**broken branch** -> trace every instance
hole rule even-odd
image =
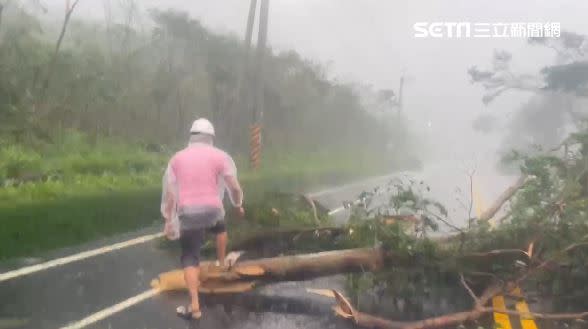
[[[540,270],[555,262],[559,258],[568,253],[578,248],[588,246],[588,241],[584,241],[582,242],[574,243],[565,248],[556,254],[556,255],[549,259],[544,261],[537,266],[532,268],[528,271],[521,277],[517,280],[517,284],[525,280],[536,273]]]
[[[335,310],[337,314],[344,318],[353,320],[355,324],[364,328],[387,329],[430,329],[450,327],[469,322],[475,321],[485,314],[492,312],[491,308],[482,307],[494,297],[502,291],[502,285],[490,285],[483,293],[480,298],[476,298],[476,303],[474,307],[471,311],[459,312],[451,314],[434,317],[418,321],[408,322],[404,322],[394,321],[378,317],[355,310],[349,301],[339,293],[334,291],[337,303]]]
[[[460,275],[460,280],[462,284],[476,304],[480,303],[479,302],[478,298],[469,286],[466,281],[465,278],[461,272]]]
[[[529,176],[523,175],[516,181],[514,185],[505,190],[489,209],[483,212],[479,219],[479,220],[488,221],[491,219],[499,212],[503,205],[513,197],[519,189],[521,189],[529,180]]]

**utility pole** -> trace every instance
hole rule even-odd
[[[258,40],[257,44],[256,65],[255,74],[256,78],[255,85],[256,83],[255,106],[253,116],[253,123],[261,124],[263,116],[264,102],[265,79],[264,72],[264,59],[266,51],[268,23],[269,0],[261,0],[260,17]]]
[[[255,14],[257,5],[257,0],[251,0],[250,5],[247,23],[246,30],[245,41],[246,55],[248,58],[250,48],[252,40],[253,28],[255,18]]]
[[[264,65],[264,58],[266,50],[268,26],[269,6],[269,0],[261,0],[260,11],[260,16],[256,58],[252,84],[254,88],[251,95],[253,100],[251,104],[252,110],[252,120],[250,128],[250,162],[251,168],[255,170],[259,169],[261,162],[262,136],[262,124],[264,105],[264,92],[265,88]],[[246,34],[246,42],[250,42],[252,31],[252,23],[254,19],[251,19],[251,30],[249,29],[250,25],[249,19]],[[256,4],[257,0],[251,0],[252,2],[250,7],[249,18],[255,17],[254,10],[252,11]]]
[[[245,29],[244,50],[243,59],[240,67],[239,78],[231,106],[232,110],[228,119],[230,120],[230,134],[231,148],[234,152],[239,144],[234,137],[233,133],[241,134],[240,123],[243,118],[249,118],[249,112],[252,108],[251,86],[252,82],[251,55],[250,57],[253,30],[258,0],[250,0],[250,5]]]

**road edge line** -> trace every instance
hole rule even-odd
[[[86,317],[78,321],[69,324],[60,328],[61,329],[79,329],[84,328],[88,326],[97,322],[105,319],[130,307],[140,303],[158,294],[160,292],[156,289],[150,289],[142,293],[133,297],[127,299],[119,303],[106,308],[101,310]]]
[[[164,236],[164,233],[157,233],[143,236],[129,240],[90,250],[64,257],[55,259],[42,263],[21,268],[6,272],[0,274],[0,282],[8,281],[8,280],[20,277],[44,270],[82,260],[102,254],[150,241]]]

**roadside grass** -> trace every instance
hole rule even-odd
[[[83,135],[74,133],[63,137],[54,145],[43,145],[34,149],[14,144],[0,144],[0,252],[0,260],[43,254],[48,251],[158,224],[161,219],[159,212],[161,179],[169,154],[148,152],[140,146],[120,143],[112,140],[102,140],[92,143]],[[244,187],[249,216],[246,227],[285,227],[307,224],[308,213],[285,212],[276,223],[269,212],[274,205],[268,200],[268,193],[272,191],[299,193],[330,184],[334,184],[390,171],[386,164],[371,157],[324,153],[279,155],[267,152],[261,169],[255,172],[248,170],[245,159],[236,159],[240,172],[240,179]]]
[[[118,233],[130,231],[142,227],[153,225],[156,219],[155,215],[159,208],[159,192],[152,189],[98,194],[94,195],[70,196],[63,199],[31,201],[0,206],[0,261],[15,257],[34,256],[57,248],[71,246]]]

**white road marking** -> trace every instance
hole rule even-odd
[[[307,196],[311,198],[315,198],[328,194],[353,187],[360,185],[366,184],[370,182],[386,179],[392,177],[396,176],[399,174],[396,174],[392,175],[388,175],[370,178],[370,179],[360,181],[339,186],[312,193],[308,193]]]
[[[329,211],[328,214],[330,216],[345,210],[351,207],[351,206],[355,206],[360,204],[364,201],[360,198],[350,203],[349,206],[342,206]],[[384,190],[380,190],[376,192],[373,196],[378,196],[384,193]]]
[[[107,246],[56,259],[43,263],[25,267],[15,270],[6,272],[0,274],[0,282],[20,277],[44,270],[78,261],[102,254],[114,251],[141,243],[144,243],[157,238],[163,237],[164,233],[159,233],[141,237]],[[312,198],[346,189],[371,182],[388,178],[398,175],[402,173],[396,173],[398,174],[375,177],[369,179],[332,188],[313,193],[307,195]],[[329,216],[345,210],[345,207],[339,207],[329,212]]]
[[[335,214],[345,210],[346,208],[343,206],[332,210],[328,212],[328,215],[331,216]]]
[[[332,188],[313,193],[307,194],[308,197],[312,198],[316,198],[322,195],[329,194],[338,191],[365,184],[376,181],[380,181],[401,175],[402,173],[395,173],[397,174],[375,177],[370,179],[344,185],[337,187]],[[344,206],[343,206],[330,210],[328,213],[329,216],[336,214],[347,209],[348,208]],[[352,202],[352,205],[356,205],[360,203],[361,199],[359,199]],[[377,195],[381,194],[381,190],[375,194]]]
[[[142,302],[158,294],[160,292],[156,289],[151,289],[136,296],[130,298],[122,302],[109,307],[90,315],[83,319],[60,328],[61,329],[80,329],[88,326],[104,319],[122,311],[132,306]]]
[[[165,235],[162,233],[155,234],[147,235],[130,240],[99,248],[87,251],[61,258],[56,259],[39,264],[34,265],[21,268],[16,270],[10,271],[0,274],[0,282],[31,274],[40,271],[59,266],[78,261],[102,254],[110,252],[131,246],[147,242],[163,236]]]
[[[350,208],[351,206],[355,206],[360,204],[362,201],[362,199],[357,199],[349,204],[349,206],[342,206],[338,208],[332,210],[328,212],[329,217],[330,216],[345,210]],[[374,195],[378,195],[381,193],[379,192]]]

